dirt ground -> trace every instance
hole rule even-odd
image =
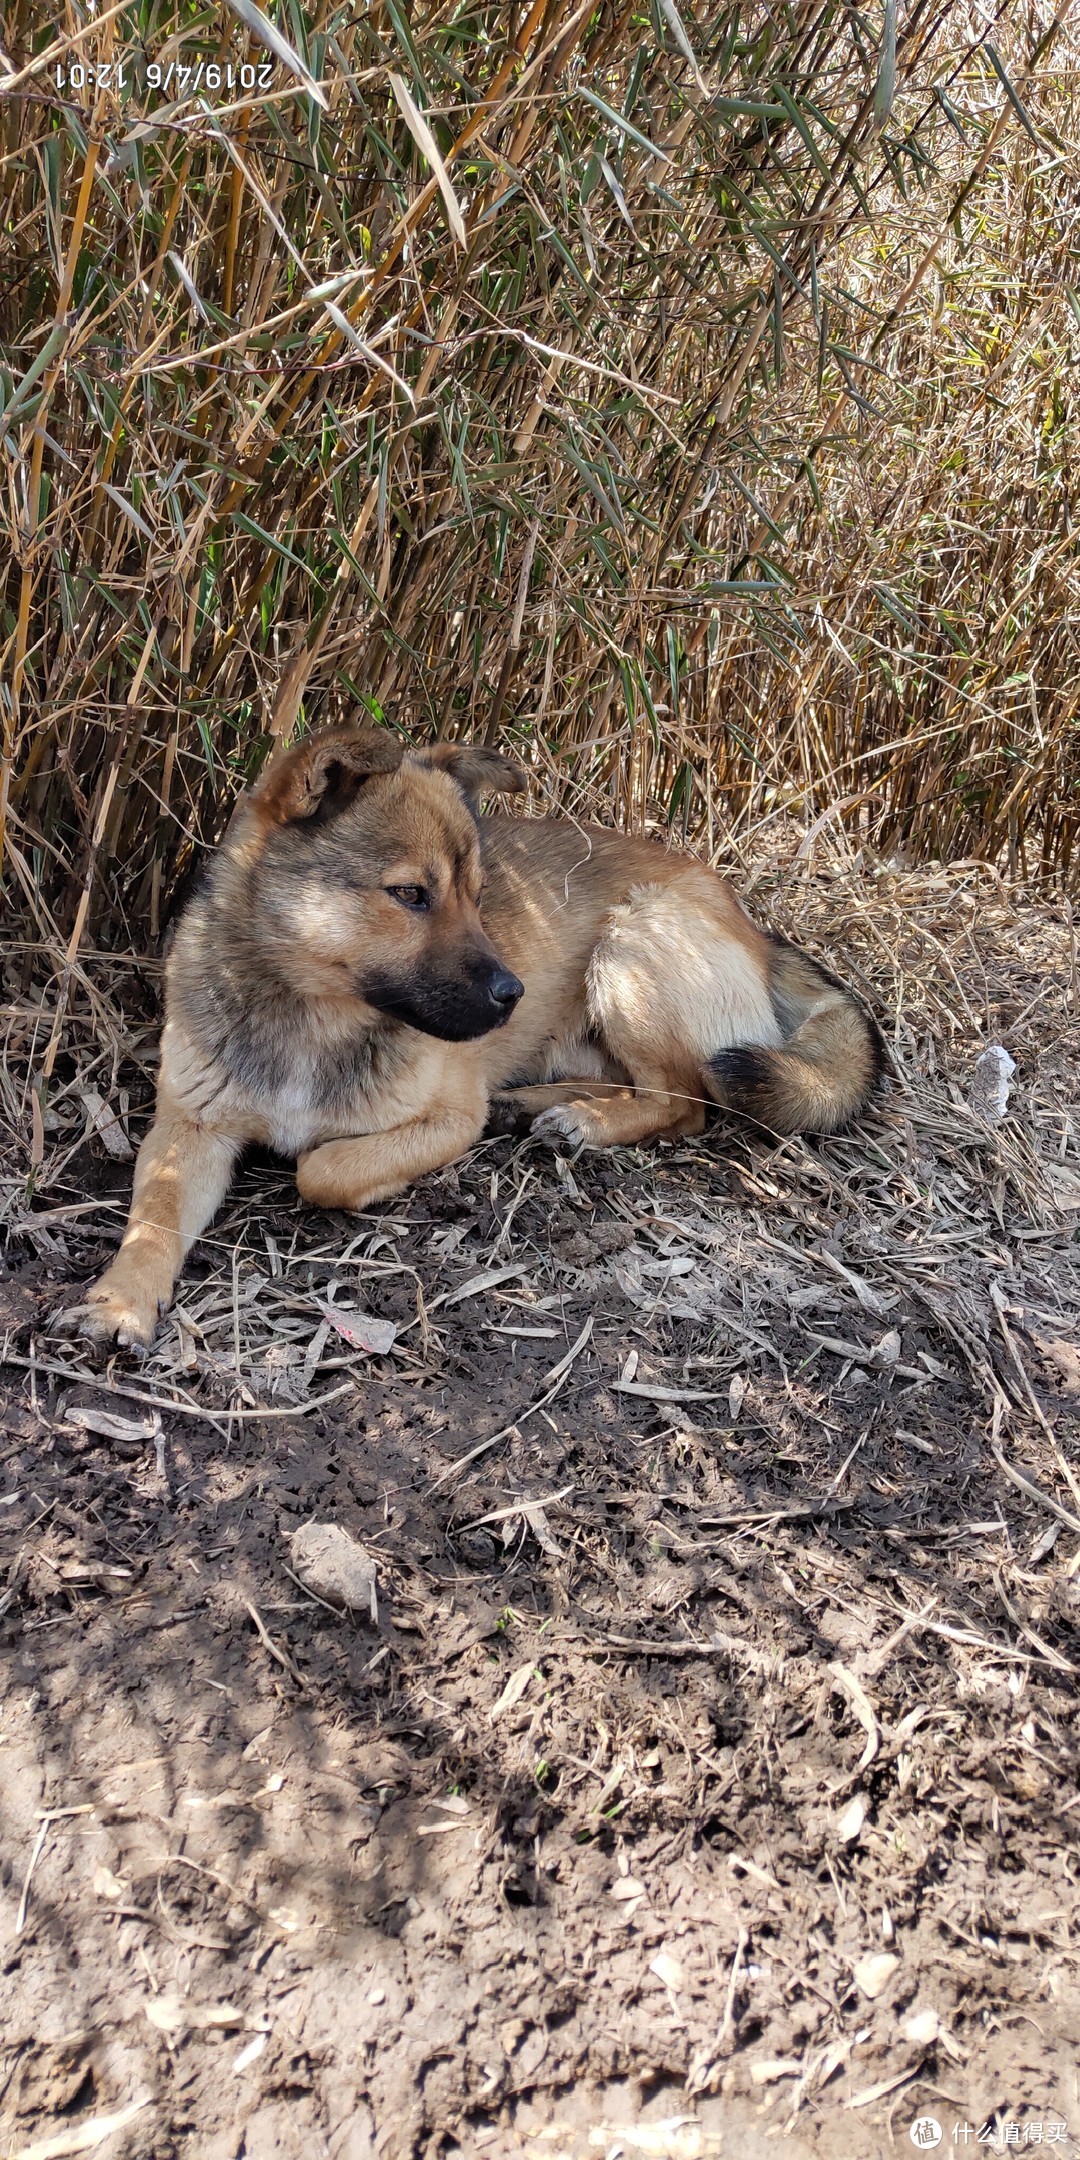
[[[13,952],[5,972],[7,1273],[0,1287],[0,1659],[0,2154],[167,2160],[409,2160],[416,2154],[868,2157],[940,2146],[1080,2148],[1078,1922],[1080,1579],[1077,981],[1071,915],[969,864],[931,874],[837,862],[761,874],[755,899],[813,949],[840,955],[889,1028],[898,1077],[856,1134],[773,1146],[717,1122],[703,1143],[558,1161],[533,1142],[500,1138],[366,1218],[319,1216],[299,1206],[285,1165],[254,1161],[196,1253],[150,1360],[96,1366],[50,1319],[114,1247],[131,1183],[121,1124],[142,1133],[153,1039],[103,958],[73,997],[44,1118],[29,1093],[54,1017]],[[351,1532],[375,1575],[366,1610],[316,1601],[299,1578],[293,1532],[315,1522]],[[1003,1121],[980,1093],[975,1058],[1000,1040],[1019,1067]]]

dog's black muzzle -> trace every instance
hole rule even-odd
[[[376,1009],[438,1039],[458,1042],[476,1039],[507,1024],[524,992],[523,983],[496,960],[482,955],[471,960],[451,976],[421,970],[410,979],[369,978],[361,984],[361,995]]]

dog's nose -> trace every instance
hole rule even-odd
[[[489,982],[489,993],[493,1002],[507,1017],[524,993],[524,987],[520,980],[504,969],[498,969],[492,975]]]

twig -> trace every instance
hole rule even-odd
[[[991,1440],[991,1451],[998,1466],[1007,1479],[1030,1499],[1043,1507],[1076,1533],[1080,1534],[1080,1519],[1051,1496],[1047,1494],[1024,1474],[1008,1462],[997,1443]]]
[[[287,1652],[282,1649],[272,1638],[255,1606],[246,1597],[243,1602],[266,1649],[282,1668],[294,1681],[302,1691],[307,1692],[307,1682]]]
[[[24,1880],[16,1921],[16,1934],[20,1935],[23,1931],[26,1923],[31,1882],[38,1862],[49,1834],[52,1817],[46,1816],[40,1824]]]
[[[26,1923],[30,1888],[34,1873],[52,1826],[61,1820],[94,1812],[94,1803],[83,1803],[40,1812],[39,1828],[25,1877],[16,1920],[16,1934],[22,1934]]]
[[[123,1385],[91,1369],[75,1369],[55,1361],[29,1358],[5,1349],[2,1361],[24,1369],[47,1373],[162,1410],[167,1410],[182,1416],[202,1419],[222,1429],[224,1421],[305,1416],[352,1391],[352,1383],[346,1382],[322,1395],[297,1404],[243,1407],[234,1409],[211,1410],[186,1397],[167,1398]]]
[[[723,2014],[718,2037],[718,2047],[725,2053],[729,2051],[734,2039],[734,2018],[733,2014],[738,1978],[745,1952],[749,1944],[749,1932],[744,1926],[740,1926],[738,1940],[729,1977]]]
[[[773,1677],[782,1669],[783,1660],[722,1632],[716,1632],[707,1640],[656,1640],[609,1635],[595,1641],[583,1643],[582,1649],[591,1654],[599,1654],[614,1649],[650,1656],[669,1657],[722,1655],[749,1665],[750,1669],[764,1676]]]

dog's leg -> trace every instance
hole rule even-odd
[[[355,1210],[397,1194],[417,1178],[458,1158],[482,1135],[486,1116],[486,1103],[481,1097],[474,1106],[439,1110],[378,1133],[326,1142],[297,1159],[297,1188],[302,1198],[318,1206]]]
[[[642,1067],[633,1087],[612,1083],[570,1079],[502,1091],[492,1098],[489,1124],[496,1132],[529,1127],[541,1137],[562,1138],[594,1147],[629,1144],[659,1135],[673,1135],[700,1132],[704,1119],[704,1104],[695,1103],[671,1087],[669,1074],[650,1075],[649,1067]]]
[[[617,1083],[596,1082],[584,1078],[566,1078],[553,1082],[530,1084],[498,1091],[492,1096],[489,1107],[488,1131],[503,1134],[526,1131],[548,1108],[559,1108],[572,1103],[585,1103],[614,1094],[628,1094],[629,1090]]]
[[[564,1082],[554,1086],[514,1091],[514,1100],[525,1100],[523,1107],[531,1108],[528,1097],[546,1097],[545,1103],[537,1103],[531,1129],[538,1137],[597,1148],[634,1144],[654,1138],[692,1136],[704,1130],[706,1104],[678,1087],[670,1071],[643,1064],[636,1067],[623,1048],[622,1060],[631,1072],[633,1087],[599,1087],[591,1083]],[[688,1087],[696,1089],[696,1083],[688,1077]]]
[[[604,1054],[630,1077],[632,1092],[614,1090],[602,1097],[589,1087],[571,1089],[561,1102],[543,1109],[532,1129],[540,1134],[592,1146],[634,1144],[653,1137],[698,1135],[705,1125],[707,1089],[702,1067],[723,1044],[778,1045],[783,1039],[769,990],[767,941],[741,914],[721,881],[700,866],[689,864],[673,878],[635,888],[611,912],[593,950],[586,973],[585,1015],[590,1036],[601,1044]]]
[[[226,1193],[238,1150],[238,1142],[190,1122],[167,1107],[159,1107],[158,1114],[139,1151],[129,1221],[116,1258],[79,1307],[63,1317],[63,1324],[92,1340],[142,1348],[150,1344],[159,1314],[167,1305],[187,1251],[211,1219]]]

